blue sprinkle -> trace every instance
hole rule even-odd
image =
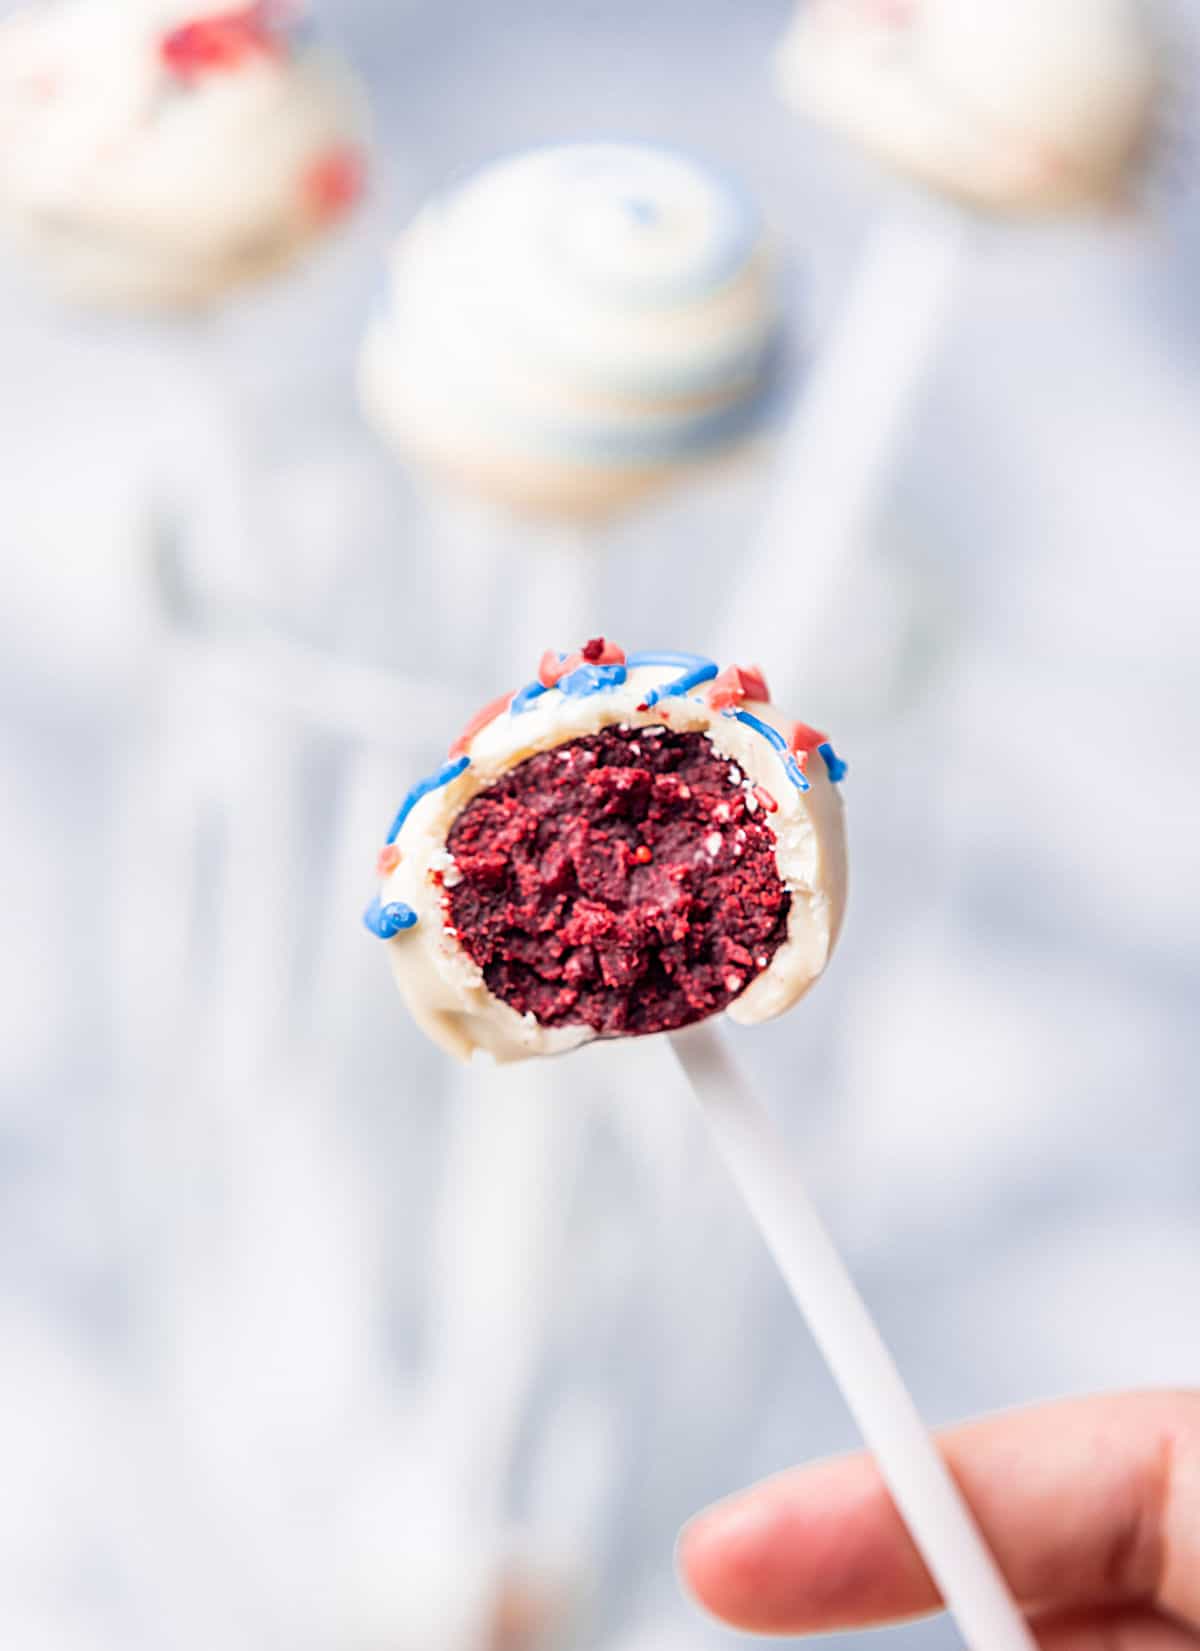
[[[414,806],[424,796],[448,784],[464,772],[470,764],[470,758],[464,755],[446,763],[434,774],[423,779],[413,786],[405,798],[386,838],[387,845],[394,843]]]
[[[837,756],[831,743],[826,742],[819,745],[818,750],[826,765],[830,781],[835,784],[840,783],[848,771],[848,764],[842,759]]]
[[[811,785],[796,761],[787,741],[777,729],[747,711],[734,711],[734,719],[752,728],[769,742],[780,756],[787,776],[800,791],[805,792],[811,789]]]
[[[652,667],[677,668],[684,672],[679,678],[661,687],[650,690],[643,701],[647,707],[652,707],[664,698],[682,696],[702,683],[717,677],[719,668],[716,663],[700,655],[674,652],[644,652],[630,655],[626,664],[632,669]]]
[[[586,697],[623,685],[627,679],[627,667],[621,664],[607,665],[584,664],[561,679],[557,685],[561,693],[573,697]]]
[[[400,932],[414,927],[418,921],[417,913],[404,902],[390,902],[384,905],[376,895],[363,917],[364,926],[373,934],[382,939],[390,939]]]

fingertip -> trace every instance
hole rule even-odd
[[[685,1588],[705,1611],[726,1624],[757,1633],[803,1633],[859,1626],[935,1608],[937,1594],[872,1464],[864,1457],[832,1460],[781,1475],[707,1509],[684,1527],[677,1542],[677,1566]]]
[[[725,1623],[745,1624],[747,1611],[761,1597],[766,1562],[770,1553],[774,1518],[763,1494],[752,1490],[714,1504],[690,1520],[682,1529],[676,1543],[676,1568],[686,1590],[704,1610]]]

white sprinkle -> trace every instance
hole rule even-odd
[[[681,800],[689,800],[692,794],[691,790],[686,784],[682,784],[679,789],[679,796]]]
[[[455,888],[462,880],[462,874],[455,861],[453,855],[447,850],[443,849],[435,852],[430,859],[431,872],[440,873],[443,888]]]
[[[768,957],[764,954],[760,954],[755,960],[756,966],[760,969],[765,969],[768,965]]]
[[[710,857],[715,858],[720,851],[723,840],[720,832],[713,832],[706,837],[704,844],[705,849]]]
[[[719,803],[714,811],[715,817],[722,822],[728,822],[731,818],[730,806],[726,803]]]
[[[753,793],[749,793],[746,797],[745,802],[748,812],[753,813],[757,811],[760,805],[758,799]]]
[[[736,974],[731,974],[725,977],[725,985],[727,990],[731,993],[735,993],[739,991],[742,985],[742,977]]]
[[[729,776],[729,780],[732,785],[741,785],[743,778],[740,769],[735,765],[731,765],[728,772]]]

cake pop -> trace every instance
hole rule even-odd
[[[389,302],[368,330],[360,371],[364,400],[377,425],[403,454],[469,492],[520,510],[581,519],[610,511],[722,454],[750,432],[763,412],[778,331],[772,265],[757,210],[730,180],[683,153],[636,144],[592,143],[547,147],[498,161],[426,207],[400,241],[393,258]]]
[[[365,914],[368,929],[388,942],[398,984],[421,1027],[454,1054],[485,1048],[500,1062],[567,1051],[590,1039],[666,1032],[743,1194],[846,1395],[923,1556],[974,1651],[1033,1651],[1033,1639],[915,1408],[777,1133],[710,1026],[720,1010],[750,1024],[790,1008],[822,972],[839,933],[845,897],[845,843],[838,785],[846,769],[823,733],[780,717],[757,668],[728,668],[693,653],[632,654],[598,637],[573,654],[545,653],[533,682],[485,706],[451,745],[447,763],[408,792],[377,863],[384,886]]]
[[[298,12],[269,0],[196,14],[193,0],[41,0],[0,25],[0,229],[66,296],[101,306],[173,310],[203,307],[228,291],[285,267],[337,223],[360,194],[363,179],[362,118],[357,92],[345,67],[312,40]]]
[[[697,654],[633,653],[597,638],[572,655],[547,652],[532,683],[486,707],[455,742],[439,773],[413,788],[397,816],[380,857],[383,887],[367,918],[374,932],[390,939],[395,976],[417,1020],[441,1045],[460,1056],[482,1047],[502,1061],[568,1050],[590,1039],[679,1029],[723,1010],[742,1023],[760,1022],[789,1008],[821,974],[837,939],[845,896],[845,852],[838,782],[845,770],[824,735],[779,713],[758,670],[719,668]]]
[[[778,51],[776,79],[787,102],[853,140],[927,190],[905,192],[869,241],[807,393],[781,443],[779,480],[758,542],[731,598],[720,643],[737,652],[748,634],[783,659],[804,660],[864,561],[868,528],[894,457],[911,424],[925,371],[940,339],[971,244],[972,208],[1035,216],[1109,207],[1129,194],[1156,120],[1160,52],[1141,0],[846,0],[816,0],[802,7]],[[804,569],[804,601],[760,603],[758,592],[777,589],[798,564]]]
[[[1131,169],[1146,147],[1159,80],[1155,46],[1145,6],[1136,0],[915,0],[814,0],[801,8],[777,55],[777,77],[781,92],[794,107],[850,137],[891,166],[975,205],[1032,212],[1056,212],[1121,198]]]

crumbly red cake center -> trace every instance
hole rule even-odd
[[[790,897],[778,874],[773,831],[748,799],[746,776],[701,733],[652,728],[612,727],[529,757],[472,800],[456,818],[447,840],[457,868],[446,889],[447,920],[495,996],[547,1027],[585,1025],[602,1035],[641,1035],[683,1027],[724,1009],[766,967],[785,938]]]

